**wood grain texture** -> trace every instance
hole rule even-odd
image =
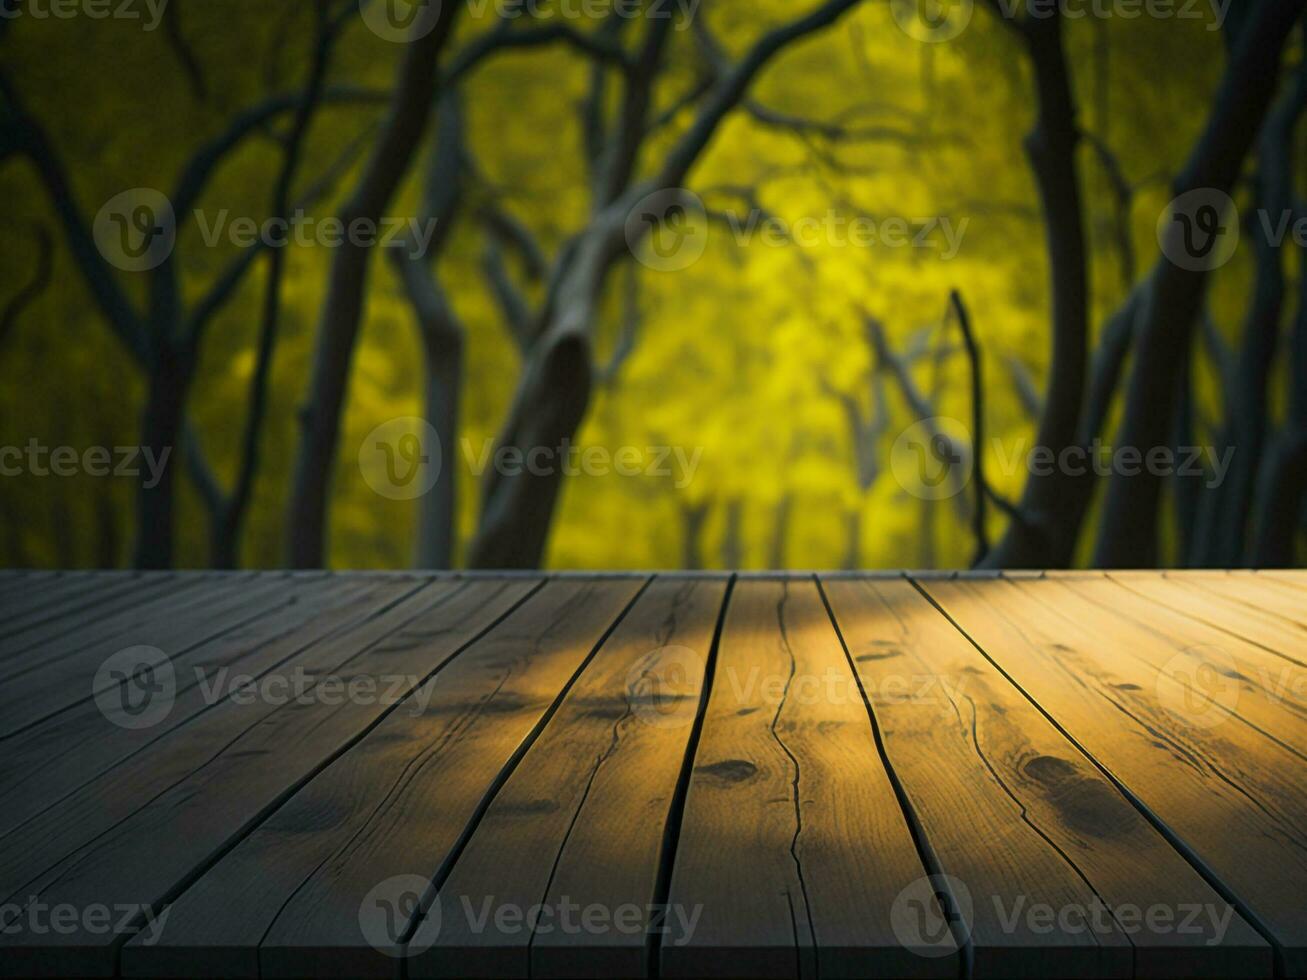
[[[531,589],[530,583],[448,583],[420,588],[357,627],[318,646],[295,666],[307,669],[312,685],[301,695],[272,697],[266,685],[256,696],[230,699],[164,740],[76,792],[53,811],[7,835],[0,859],[0,889],[6,901],[30,910],[32,898],[50,904],[160,907],[398,705],[396,701],[430,678],[446,659],[491,626]],[[77,929],[67,934],[33,930],[21,914],[0,939],[0,972],[8,975],[90,973],[111,969],[126,935]],[[350,684],[366,694],[349,697]],[[292,671],[279,675],[294,683]]]
[[[959,968],[955,950],[938,957],[922,957],[903,947],[890,924],[894,898],[924,874],[906,822],[877,751],[869,715],[814,582],[753,580],[737,583],[727,612],[702,736],[695,759],[671,880],[670,904],[699,913],[697,926],[687,941],[664,940],[660,952],[662,976],[955,976]]]
[[[640,579],[552,582],[439,673],[424,705],[410,699],[290,799],[195,884],[176,906],[161,943],[132,942],[123,951],[124,971],[154,975],[279,975],[352,976],[393,974],[397,962],[371,944],[376,938],[364,933],[360,917],[375,890],[407,875],[419,884],[431,881],[470,826],[499,775],[530,737],[564,687],[640,588]],[[524,597],[535,585],[521,580],[512,583],[476,581],[465,587],[481,593],[497,588]],[[386,922],[398,938],[411,926],[417,905],[403,908],[404,922]],[[230,902],[233,887],[243,892],[240,904]],[[416,903],[422,888],[407,893]]]
[[[409,977],[636,977],[646,975],[650,909],[654,906],[667,818],[700,701],[703,676],[727,583],[720,578],[658,579],[645,592],[597,654],[492,803],[438,895],[440,916],[428,918],[414,935],[413,947],[424,950],[409,963]],[[499,916],[512,909],[541,908],[539,925],[533,929]]]
[[[1307,905],[1301,902],[1301,882],[1307,879],[1307,787],[1303,787],[1301,759],[1275,741],[1210,706],[1196,693],[1132,654],[1139,646],[1157,642],[1150,634],[1108,617],[1059,612],[1057,603],[1040,600],[1066,592],[1057,580],[1008,583],[983,590],[975,583],[922,583],[954,621],[1090,756],[1124,788],[1142,809],[1264,936],[1272,937],[1284,976],[1307,976]]]
[[[1271,629],[1276,640],[1275,647],[1283,655],[1291,657],[1301,665],[1307,662],[1307,592],[1260,574],[1254,579],[1247,576],[1231,576],[1222,581],[1213,581],[1207,578],[1166,574],[1160,581],[1177,585],[1205,604],[1206,622],[1227,628],[1233,627],[1233,619],[1245,625],[1255,621],[1259,624],[1258,630]],[[1138,578],[1133,576],[1123,581],[1143,594],[1155,577]]]
[[[86,625],[74,633],[47,646],[42,661],[0,674],[0,738],[6,737],[94,695],[97,670],[108,657],[126,648],[153,647],[177,661],[208,640],[248,622],[282,603],[289,581],[281,576],[253,592],[242,587],[249,581],[199,582],[190,589],[179,589],[104,622]]]
[[[1227,712],[1235,721],[1249,726],[1296,754],[1307,766],[1307,703],[1300,698],[1305,689],[1303,671],[1294,662],[1229,632],[1207,625],[1192,614],[1179,611],[1142,596],[1114,579],[1101,576],[1091,579],[1066,579],[1033,587],[1030,594],[1070,618],[1099,625],[1106,635],[1119,638],[1122,652],[1149,666],[1170,684],[1205,700],[1196,702],[1202,711]],[[1207,699],[1203,692],[1209,687],[1216,696]]]
[[[9,676],[32,666],[27,657],[38,654],[43,662],[49,662],[93,638],[96,629],[115,630],[132,622],[128,617],[131,611],[144,605],[147,600],[155,602],[155,608],[163,608],[170,599],[184,590],[197,587],[208,580],[206,576],[194,575],[171,582],[167,576],[152,576],[145,583],[145,595],[134,594],[132,602],[122,604],[108,603],[80,615],[64,615],[50,621],[19,628],[0,638],[0,675]],[[31,616],[34,610],[24,603],[23,614]],[[106,588],[107,584],[95,585],[96,590]]]
[[[294,587],[284,606],[203,646],[190,657],[189,668],[176,673],[175,703],[166,717],[147,728],[123,728],[106,717],[95,700],[88,699],[0,743],[0,795],[7,801],[0,813],[0,838],[102,773],[163,738],[193,718],[224,700],[234,686],[265,677],[269,672],[336,631],[365,618],[372,611],[418,586],[414,580],[375,583],[346,579],[306,580]]]
[[[827,581],[823,586],[881,727],[886,753],[943,873],[952,877],[966,896],[974,977],[1097,977],[1270,976],[1271,948],[1192,869],[1094,766],[909,582]],[[1201,909],[1193,932],[1155,931],[1110,911],[1137,907],[1171,910],[1177,917]],[[1048,915],[1069,928],[1047,929]]]

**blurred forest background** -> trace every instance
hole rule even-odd
[[[1307,192],[1303,2],[1014,4],[1005,0],[743,0],[497,3],[493,0],[0,0],[0,263],[0,446],[13,447],[0,480],[0,566],[770,568],[1292,564],[1303,559],[1307,473],[1307,266],[1294,232]],[[315,219],[402,219],[405,248],[240,242],[213,224],[295,214]],[[1026,454],[1094,443],[1203,452],[1198,471],[1033,472]],[[86,450],[135,446],[170,455],[158,476],[97,475]],[[579,474],[514,469],[514,453],[579,446]],[[28,450],[73,447],[59,477]],[[1223,240],[1193,249],[1193,231]]]

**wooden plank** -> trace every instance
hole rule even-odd
[[[643,584],[638,579],[551,582],[440,673],[426,708],[403,705],[273,814],[180,897],[160,942],[133,941],[123,951],[123,969],[127,974],[257,976],[356,976],[394,973],[396,961],[371,944],[389,947],[388,939],[364,931],[361,915],[383,914],[376,897],[394,882],[416,881],[409,892],[415,903],[469,830],[505,768],[511,768],[556,699]],[[526,591],[531,583],[477,582],[472,588]],[[417,905],[402,907],[397,936],[411,926]],[[233,887],[243,896],[238,904],[231,901]]]
[[[0,640],[0,679],[6,680],[32,669],[32,664],[23,660],[19,655],[32,651],[44,651],[41,663],[48,664],[81,650],[107,635],[118,635],[138,628],[160,614],[168,615],[173,608],[184,608],[202,593],[190,591],[202,588],[222,589],[221,579],[196,576],[177,576],[145,603],[122,609],[111,610],[108,615],[84,621],[70,620],[55,624],[49,631],[38,631],[34,635],[20,634]]]
[[[3,637],[7,639],[15,633],[26,631],[66,618],[84,621],[91,617],[99,617],[116,608],[126,608],[154,589],[162,587],[175,577],[170,573],[125,573],[111,577],[78,578],[69,581],[67,589],[56,596],[47,596],[37,603],[27,612],[4,617],[0,622]]]
[[[7,737],[112,687],[116,682],[101,670],[110,657],[130,648],[149,647],[161,652],[158,656],[170,658],[174,667],[188,665],[190,653],[209,640],[251,622],[283,602],[286,591],[292,587],[291,580],[281,575],[262,579],[254,589],[252,580],[200,585],[197,591],[188,589],[132,611],[119,631],[88,630],[95,638],[85,646],[85,634],[70,644],[76,647],[39,666],[4,678],[0,690],[0,738]]]
[[[5,636],[42,615],[46,607],[64,604],[81,596],[95,593],[141,580],[138,575],[127,573],[113,579],[98,578],[74,573],[22,588],[12,587],[0,592],[0,636]]]
[[[0,794],[7,802],[0,814],[0,837],[51,806],[86,783],[220,702],[236,686],[239,673],[256,680],[331,634],[366,617],[370,611],[396,600],[418,585],[414,579],[385,582],[336,578],[295,580],[283,606],[245,626],[206,643],[191,655],[187,670],[177,671],[175,701],[168,714],[149,727],[122,727],[106,717],[95,700],[89,699],[4,741],[0,761]]]
[[[63,602],[44,607],[20,620],[13,620],[14,626],[1,641],[5,652],[0,653],[0,671],[22,672],[37,664],[49,662],[49,652],[57,640],[78,632],[85,636],[89,627],[149,601],[167,596],[177,590],[178,584],[173,576],[160,574],[122,579],[115,582],[96,585],[89,593],[81,593]]]
[[[464,583],[424,587],[347,633],[315,648],[313,662],[298,661],[317,682],[293,696],[263,686],[259,697],[228,700],[163,741],[158,752],[146,750],[70,797],[53,812],[7,836],[0,858],[0,888],[9,909],[20,908],[0,937],[0,975],[102,975],[114,969],[116,953],[129,936],[118,930],[94,932],[84,926],[64,935],[33,928],[28,918],[34,900],[46,905],[133,907],[156,912],[293,794],[401,704],[408,693],[427,685],[451,656],[492,625],[534,587],[524,582],[507,585]]]
[[[1296,755],[1247,726],[1228,720],[1215,726],[1184,701],[1184,692],[1126,649],[1145,640],[1136,631],[1126,634],[1111,628],[1109,617],[1088,618],[1057,611],[1031,594],[1054,583],[924,583],[952,619],[1128,794],[1138,807],[1252,925],[1275,943],[1280,976],[1307,977],[1307,905],[1301,901],[1301,882],[1307,879],[1307,789],[1299,778],[1303,764]]]
[[[1117,638],[1126,654],[1140,660],[1169,683],[1203,699],[1195,703],[1200,724],[1208,722],[1204,715],[1226,713],[1236,721],[1248,725],[1292,751],[1307,764],[1307,702],[1293,695],[1307,690],[1301,670],[1295,664],[1231,634],[1223,632],[1144,597],[1107,577],[1091,580],[1064,580],[1031,589],[1031,595],[1070,617],[1099,624],[1105,635]]]
[[[1269,611],[1267,607],[1276,605],[1275,597],[1259,605],[1252,600],[1265,598],[1271,590],[1233,577],[1230,585],[1211,589],[1195,578],[1120,576],[1114,573],[1109,577],[1123,587],[1144,598],[1220,631],[1261,647],[1297,668],[1300,676],[1307,663],[1307,603],[1285,603],[1287,616]],[[1292,618],[1294,614],[1303,619],[1301,623]]]
[[[1307,572],[1300,570],[1264,570],[1256,573],[1257,581],[1268,580],[1284,584],[1296,589],[1303,590],[1307,589]]]
[[[1093,765],[909,582],[826,582],[822,583],[879,724],[886,753],[940,869],[963,895],[975,977],[1247,977],[1272,975],[1271,948],[1190,866]],[[1198,911],[1193,931],[1178,932],[1173,924]]]
[[[954,948],[937,957],[920,956],[897,939],[890,917],[895,897],[924,874],[908,825],[878,753],[870,717],[814,582],[748,581],[735,586],[720,641],[712,688],[688,790],[669,893],[670,905],[698,913],[697,925],[688,941],[661,944],[661,976],[843,977],[862,976],[956,976],[960,965]]]
[[[728,581],[698,577],[687,579],[659,578],[648,588],[589,665],[490,806],[438,893],[439,915],[426,917],[411,945],[420,952],[407,964],[409,977],[640,977],[647,972],[650,910],[659,900],[658,883],[668,819],[700,701],[703,676]],[[552,911],[539,930],[513,919],[514,910],[538,907]],[[594,926],[578,931],[581,908],[592,910]],[[487,909],[488,928],[478,921]]]
[[[1307,658],[1303,651],[1307,649],[1307,594],[1293,586],[1275,581],[1264,575],[1231,577],[1220,583],[1193,576],[1174,576],[1168,573],[1164,581],[1179,583],[1193,594],[1200,594],[1205,598],[1214,596],[1222,600],[1221,609],[1236,603],[1249,611],[1243,615],[1253,615],[1260,621],[1274,621],[1294,639],[1285,641],[1295,660],[1301,663]],[[1128,584],[1135,585],[1132,579]]]

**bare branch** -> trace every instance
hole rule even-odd
[[[268,122],[286,113],[296,111],[305,99],[305,92],[296,92],[274,96],[238,114],[230,123],[227,129],[202,147],[188,162],[172,196],[172,202],[178,214],[186,213],[193,209],[218,166],[247,138]],[[385,91],[353,87],[331,87],[322,92],[321,101],[323,105],[364,105],[381,106],[387,104],[390,95]]]
[[[737,65],[725,73],[714,86],[695,121],[670,153],[657,179],[657,185],[661,187],[680,186],[695,163],[715,134],[722,120],[741,100],[756,77],[774,57],[791,44],[808,35],[833,24],[857,4],[860,0],[826,0],[812,12],[764,35]]]
[[[611,386],[615,384],[626,362],[635,349],[642,323],[642,317],[639,305],[639,274],[634,264],[628,264],[623,284],[622,309],[618,334],[613,350],[607,362],[596,370],[596,383],[605,386]]]
[[[165,7],[163,18],[164,33],[174,54],[177,58],[189,83],[194,98],[201,103],[207,99],[207,86],[202,67],[182,32],[181,15],[182,3],[178,0],[172,0]]]
[[[31,161],[46,190],[61,225],[71,253],[91,292],[108,319],[112,329],[141,364],[150,364],[152,357],[152,349],[142,321],[121,287],[115,274],[98,249],[91,230],[76,205],[70,178],[62,160],[39,121],[28,113],[16,90],[5,75],[0,74],[0,95],[4,96],[9,114],[9,134],[16,151],[21,150]]]
[[[453,86],[490,56],[509,50],[542,47],[557,43],[563,43],[599,61],[626,71],[632,68],[622,47],[601,31],[590,33],[582,32],[563,22],[553,22],[519,30],[513,29],[511,20],[503,19],[496,28],[481,35],[471,42],[452,59],[442,78],[442,86]]]
[[[51,283],[53,276],[53,240],[49,231],[43,224],[37,223],[33,230],[37,248],[36,268],[30,281],[23,285],[5,306],[0,316],[0,346],[4,345],[5,340],[15,327],[22,313],[44,293]]]

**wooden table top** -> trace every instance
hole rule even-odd
[[[1307,977],[1307,572],[685,575],[428,575],[422,574],[1,572],[0,605],[0,975],[519,977],[1034,977]]]

